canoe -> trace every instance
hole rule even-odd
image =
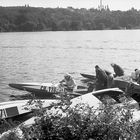
[[[37,100],[33,100],[32,102],[29,100],[20,100],[18,101],[12,101],[4,102],[0,103],[0,118],[4,119],[11,118],[16,116],[25,115],[33,112],[33,110],[40,109],[36,106],[38,103],[38,101]],[[52,100],[46,99],[48,100],[40,100],[40,101],[42,104],[43,109],[45,107],[46,107],[50,106],[52,103],[60,101],[58,100]]]
[[[95,80],[96,78],[96,76],[91,74],[86,74],[80,73],[82,77],[83,76],[85,78],[92,79],[90,80]]]
[[[10,83],[9,86],[16,89],[21,90],[23,90],[31,93],[38,97],[42,97],[46,98],[46,97],[50,98],[49,97],[53,98],[56,94],[65,92],[65,89],[64,88],[59,86],[58,84],[46,83]],[[84,88],[81,86],[78,86],[79,88],[73,90],[75,91],[68,93],[75,96],[81,96],[79,95],[84,94],[88,92],[88,90],[85,86]]]

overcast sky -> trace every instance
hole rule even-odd
[[[0,6],[22,6],[26,4],[29,4],[30,6],[37,7],[54,7],[52,8],[58,7],[62,7],[67,8],[65,7],[71,6],[75,8],[88,8],[86,9],[93,8],[97,8],[100,3],[100,0],[0,0]],[[133,6],[134,8],[139,10],[140,8],[140,0],[102,0],[103,5],[108,5],[111,10],[127,10],[132,8]]]

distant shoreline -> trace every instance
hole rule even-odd
[[[133,8],[127,11],[110,11],[110,8],[98,10],[100,9],[85,9],[83,8],[79,9],[75,9],[71,7],[65,8],[40,8],[24,6],[18,7],[0,7],[0,32],[25,32],[46,31],[72,31],[93,30],[109,30],[140,29],[140,12]]]
[[[81,31],[110,31],[108,30],[113,31],[117,30],[115,31],[119,30],[118,31],[124,30],[128,31],[129,30],[140,30],[140,28],[134,28],[132,29],[110,29],[96,30],[64,30],[66,31],[62,30],[52,31],[53,30],[48,30],[34,31],[6,31],[2,32],[2,30],[0,33],[15,33],[26,32],[24,33],[31,32],[71,32],[74,31],[72,32],[78,31],[76,32]]]

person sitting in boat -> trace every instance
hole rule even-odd
[[[140,70],[139,69],[135,69],[134,72],[131,73],[131,76],[132,80],[136,81],[137,82],[139,78],[140,72]]]
[[[121,76],[125,75],[124,74],[124,70],[118,65],[114,63],[111,63],[111,65],[113,68],[115,73],[114,77]]]
[[[107,88],[108,77],[105,71],[101,69],[98,65],[95,66],[96,78],[96,90],[104,89]]]
[[[70,74],[66,74],[65,76],[64,74],[64,79],[61,81],[60,82],[61,86],[65,86],[63,87],[68,91],[73,91],[73,90],[76,86],[75,82],[71,75]]]

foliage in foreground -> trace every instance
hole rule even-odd
[[[88,139],[97,140],[133,140],[131,139],[136,140],[140,127],[138,121],[137,123],[133,121],[132,120],[132,112],[129,108],[125,109],[123,107],[115,106],[117,107],[112,106],[112,102],[104,101],[104,105],[101,105],[98,109],[94,109],[85,104],[81,104],[76,106],[72,108],[70,100],[67,99],[62,101],[62,102],[58,104],[54,104],[53,107],[45,109],[40,109],[36,114],[38,117],[35,122],[37,122],[30,127],[31,128],[27,128],[22,126],[21,128],[23,132],[23,137],[22,139],[26,140],[30,139],[41,140],[70,140],[68,139],[77,140],[90,140]],[[19,139],[20,138],[15,138],[15,140]]]
[[[69,105],[71,105],[70,100],[63,100],[58,106],[58,104],[54,107],[50,109],[45,110],[43,113],[39,111],[39,116],[41,115],[40,119],[37,119],[35,124],[32,127],[28,128],[22,128],[22,129],[24,133],[24,139],[35,138],[42,140],[67,140],[71,139],[76,140],[85,140],[89,139],[100,140],[107,140],[128,139],[136,139],[139,127],[138,123],[133,122],[132,119],[132,111],[128,108],[127,110],[122,107],[116,106],[115,108],[113,107],[111,102],[104,101],[104,105],[102,105],[97,109],[96,110],[89,106],[85,104],[81,104],[76,106],[73,108]],[[58,110],[54,112],[54,108]]]

